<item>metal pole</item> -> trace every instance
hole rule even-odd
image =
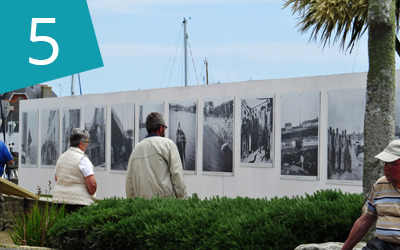
[[[187,37],[186,27],[187,21],[184,17],[183,21],[184,27],[184,62],[185,78],[185,86],[188,86],[188,82],[187,65],[187,41],[188,35]]]
[[[71,78],[71,94],[73,97],[74,93],[74,75],[72,75]]]

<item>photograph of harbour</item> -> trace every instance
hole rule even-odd
[[[89,132],[90,136],[90,142],[86,149],[85,153],[89,158],[93,164],[95,169],[99,169],[101,168],[105,169],[105,144],[106,132],[105,134],[106,128],[106,109],[105,105],[94,106],[90,105],[89,106],[85,106],[84,110],[85,124],[85,129]]]
[[[153,112],[157,112],[164,115],[164,105],[163,101],[158,103],[143,103],[139,105],[139,142],[145,138],[148,134],[146,128],[146,123],[145,125],[147,115]]]
[[[233,107],[233,98],[213,98],[215,99],[204,100],[203,121],[203,172],[212,172],[233,173],[233,133],[234,129],[233,116],[234,112]]]
[[[281,95],[281,175],[288,176],[313,176],[317,177],[318,173],[318,156],[319,134],[319,124],[320,96],[319,92],[303,92],[301,93],[289,93]]]
[[[364,139],[363,132],[364,128],[365,98],[366,92],[362,89],[355,89],[351,90],[333,90],[328,92],[328,139],[327,144],[328,152],[327,163],[328,161],[327,171],[329,180],[343,180],[362,181],[363,174],[364,144]]]
[[[62,110],[62,153],[64,153],[70,146],[70,136],[73,129],[81,127],[80,126],[80,108],[74,108],[64,107]]]
[[[28,166],[33,166],[31,165],[37,166],[38,162],[38,141],[39,125],[39,121],[38,110],[30,110],[22,113],[22,122],[23,126],[22,130],[21,147],[21,165]]]
[[[169,133],[169,138],[174,141],[178,148],[184,171],[196,171],[196,155],[197,133],[197,105],[196,100],[186,100],[184,101],[174,101],[169,103],[169,125],[168,129]]]
[[[127,170],[127,167],[130,155],[133,149],[134,141],[134,104],[127,103],[125,104],[113,104],[111,107],[111,170]]]
[[[55,167],[57,160],[59,156],[60,138],[60,113],[59,109],[42,109],[41,112],[41,165],[47,166],[51,166]]]
[[[273,160],[273,137],[274,139],[273,130],[273,97],[255,97],[251,98],[241,98],[241,141],[240,145],[241,151],[241,166],[272,166]]]

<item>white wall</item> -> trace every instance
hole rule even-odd
[[[94,171],[98,184],[97,197],[125,197],[125,172],[110,171],[110,114],[109,105],[120,103],[135,103],[135,145],[138,139],[138,103],[164,101],[166,118],[168,124],[168,102],[185,99],[198,99],[198,123],[202,125],[203,113],[203,99],[218,97],[234,97],[234,104],[235,112],[233,175],[202,173],[202,126],[198,126],[198,138],[196,156],[197,171],[193,173],[186,173],[185,178],[188,194],[198,193],[199,197],[225,196],[229,197],[244,196],[256,198],[263,197],[267,198],[298,195],[303,195],[321,189],[340,189],[345,192],[362,193],[362,181],[331,181],[327,179],[327,91],[338,89],[365,89],[366,83],[366,73],[358,73],[354,74],[347,74],[275,80],[263,80],[209,85],[133,91],[53,98],[22,101],[20,115],[24,110],[70,106],[80,106],[82,111],[85,105],[92,104],[107,104],[106,170]],[[281,176],[281,163],[280,146],[281,130],[280,97],[282,93],[303,92],[316,92],[320,92],[319,141],[319,174],[317,178],[312,179]],[[246,167],[240,166],[240,119],[241,97],[274,94],[274,131],[275,135],[274,146],[274,167]],[[54,187],[54,168],[35,167],[19,167],[19,185],[35,193],[39,185],[43,191],[47,189],[48,181],[52,181]]]

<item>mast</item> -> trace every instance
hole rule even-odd
[[[208,74],[208,61],[206,58],[204,62],[206,66],[206,83],[208,86],[209,81]]]
[[[74,75],[72,75],[71,78],[71,96],[75,95],[74,94]]]
[[[187,41],[188,37],[186,29],[187,29],[187,21],[184,17],[183,21],[184,29],[184,61],[185,77],[185,86],[188,86],[188,82],[187,65]],[[190,17],[189,18],[190,20]]]

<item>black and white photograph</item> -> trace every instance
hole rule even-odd
[[[134,141],[134,104],[127,103],[125,104],[115,104],[111,105],[111,170],[121,170],[126,171],[130,155],[133,149]]]
[[[395,139],[400,139],[400,91],[396,91],[395,94]],[[396,87],[397,89],[397,86]]]
[[[146,124],[145,125],[147,115],[153,112],[157,112],[164,115],[164,103],[160,102],[156,103],[143,103],[139,105],[139,141],[143,140],[147,135]]]
[[[62,111],[62,153],[64,153],[70,146],[70,136],[73,129],[81,127],[80,126],[80,108],[63,108]]]
[[[38,144],[39,124],[39,120],[38,110],[30,110],[22,113],[22,126],[21,149],[21,165],[27,166],[31,166],[33,165],[37,166],[38,162]]]
[[[41,156],[41,166],[52,166],[54,167],[59,156],[60,149],[60,113],[59,109],[42,109],[41,112]]]
[[[85,129],[89,132],[90,136],[90,142],[86,149],[85,153],[89,158],[93,164],[95,169],[99,169],[101,168],[105,169],[105,144],[106,122],[106,108],[103,104],[99,106],[87,106],[84,108],[85,124]]]
[[[241,162],[241,166],[258,166],[263,167],[272,166],[273,160],[273,97],[254,97],[252,98],[241,98],[241,129],[240,134]]]
[[[169,138],[174,141],[178,148],[183,168],[186,171],[196,171],[196,159],[197,127],[197,104],[195,100],[191,101],[187,100],[185,101],[174,101],[169,103]]]
[[[319,122],[320,96],[319,92],[303,92],[301,93],[289,93],[281,95],[281,175],[288,176],[295,176],[318,177],[318,156],[319,134]]]
[[[327,171],[329,180],[339,180],[362,181],[363,174],[364,142],[363,132],[364,128],[365,98],[366,92],[362,89],[355,89],[351,90],[333,90],[328,92],[328,135],[327,146],[328,150],[327,155]]]
[[[214,99],[204,100],[203,121],[203,172],[233,173],[233,142],[234,122],[233,115],[234,113],[233,98],[216,98]]]

